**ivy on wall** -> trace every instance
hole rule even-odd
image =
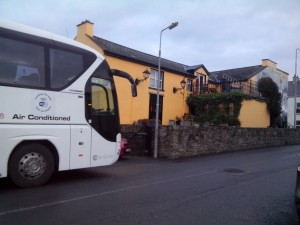
[[[195,96],[193,95],[189,95],[186,101],[192,110],[195,115],[195,121],[202,124],[206,122],[211,123],[216,125],[225,123],[231,126],[239,126],[240,122],[238,118],[243,100],[248,100],[255,99],[259,101],[267,101],[261,98],[252,96],[241,92],[230,92],[228,93],[213,93],[202,95]]]
[[[268,104],[268,109],[270,113],[270,120],[271,126],[276,127],[279,125],[277,119],[281,117],[280,116],[282,111],[282,95],[279,91],[277,84],[269,77],[265,77],[265,78],[260,79],[258,83],[258,87],[262,96],[269,99]]]

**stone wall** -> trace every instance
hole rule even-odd
[[[173,159],[197,156],[225,152],[277,146],[300,144],[300,130],[294,129],[260,128],[249,128],[227,127],[212,126],[206,127],[194,127],[172,126],[159,126],[158,151],[158,158],[168,158]],[[133,133],[137,131],[141,132],[143,128],[142,126],[128,126],[122,126],[122,133]],[[153,134],[150,138],[148,135],[148,140],[145,144],[147,154],[152,155],[153,149]],[[135,144],[136,144],[133,137],[130,142],[134,149]],[[153,127],[148,127],[154,135]]]

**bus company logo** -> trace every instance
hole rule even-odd
[[[52,108],[52,100],[51,96],[46,93],[40,93],[36,95],[34,99],[35,103],[34,102],[36,110],[38,110],[40,112],[47,112],[51,110]]]
[[[39,104],[40,107],[47,107],[48,106],[47,99],[48,98],[41,98]]]
[[[5,117],[6,116],[2,113],[0,113],[0,119],[4,119]]]

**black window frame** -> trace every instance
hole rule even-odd
[[[119,132],[120,134],[120,122],[117,96],[116,89],[113,78],[111,71],[110,73],[110,68],[105,59],[98,67],[90,77],[88,81],[85,86],[85,115],[86,119],[95,130],[104,138],[109,141],[116,141],[116,137]],[[92,112],[92,86],[94,85],[98,86],[97,84],[93,84],[92,79],[94,78],[98,78],[110,81],[111,85],[112,102],[114,105],[113,107],[115,112],[111,113],[104,113],[106,114],[100,113],[96,114]]]

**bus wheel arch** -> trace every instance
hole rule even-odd
[[[8,175],[11,180],[18,186],[23,188],[37,186],[45,184],[51,177],[54,172],[58,167],[58,156],[57,152],[55,148],[50,142],[46,141],[25,141],[19,144],[18,144],[11,154],[8,163]]]

